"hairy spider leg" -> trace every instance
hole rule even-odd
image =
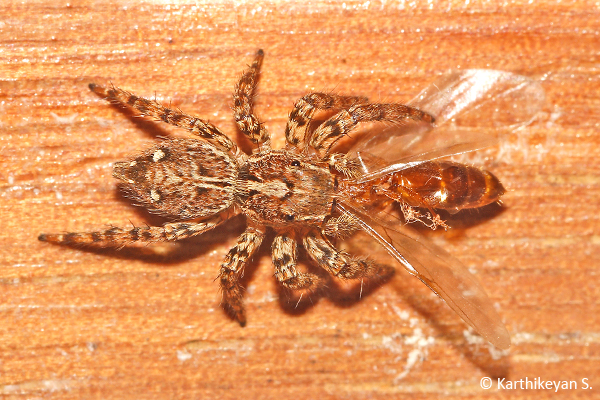
[[[210,123],[199,118],[180,111],[168,108],[153,100],[146,99],[114,86],[107,88],[91,83],[88,87],[95,93],[108,99],[106,100],[119,104],[130,107],[137,111],[142,115],[156,119],[186,130],[193,134],[203,138],[234,154],[237,154],[237,145],[227,136],[216,127]]]
[[[245,312],[242,300],[243,296],[243,289],[240,280],[245,266],[248,260],[260,246],[265,235],[265,228],[258,226],[248,226],[244,233],[241,234],[236,245],[227,254],[224,261],[221,266],[219,277],[223,298],[223,306],[229,314],[243,326],[246,324]]]
[[[379,265],[372,261],[365,258],[354,257],[343,251],[336,249],[322,234],[315,231],[310,231],[303,241],[304,246],[311,258],[321,267],[334,276],[344,279],[354,279],[374,277],[386,277],[392,275],[395,271],[392,267]]]
[[[233,101],[234,99],[233,111],[235,122],[242,133],[247,136],[251,142],[258,145],[265,144],[269,147],[270,135],[266,129],[254,112],[253,107],[253,99],[254,98],[264,54],[263,50],[259,50],[254,61],[249,68],[245,71],[236,85],[234,90]]]
[[[296,101],[294,107],[289,116],[285,132],[287,143],[293,147],[300,149],[304,149],[308,127],[314,115],[315,111],[320,110],[347,109],[356,105],[366,103],[369,98],[357,96],[342,96],[315,92],[308,94]]]
[[[405,105],[392,103],[388,104],[373,103],[371,104],[362,104],[356,105],[346,110],[341,111],[324,122],[317,128],[311,137],[309,145],[318,151],[321,156],[325,159],[334,143],[353,129],[361,122],[377,121],[398,122],[408,119],[430,123],[434,123],[434,118],[430,115],[418,109]]]
[[[329,218],[326,222],[324,226],[322,231],[325,235],[336,238],[342,239],[346,238],[350,236],[361,229],[361,225],[348,213],[344,213],[339,216]]]
[[[321,284],[319,277],[313,274],[307,273],[301,273],[296,270],[297,256],[297,243],[295,239],[288,235],[283,234],[276,236],[272,244],[272,259],[275,269],[275,278],[285,287],[292,290],[300,290],[304,289],[313,290],[319,287]]]
[[[60,244],[71,245],[123,246],[129,243],[140,242],[148,242],[175,241],[201,234],[214,228],[226,219],[219,217],[201,222],[190,222],[168,223],[160,227],[147,226],[145,227],[138,227],[128,230],[116,227],[111,228],[103,231],[89,232],[71,232],[59,234],[42,234],[37,238],[41,241]]]

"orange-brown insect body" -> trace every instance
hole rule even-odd
[[[419,163],[396,172],[385,175],[377,179],[358,184],[351,182],[344,182],[342,190],[360,201],[366,202],[371,201],[373,195],[383,195],[393,200],[404,202],[411,206],[434,209],[457,210],[481,207],[497,201],[504,192],[504,188],[497,178],[490,172],[476,167],[449,161],[428,161]]]
[[[481,207],[497,201],[504,192],[504,188],[497,178],[491,173],[479,168],[453,162],[439,162],[432,161],[421,163],[393,174],[386,179],[387,190],[393,191],[401,195],[403,200],[414,206],[420,206],[424,205],[432,208],[450,210],[456,210]]]

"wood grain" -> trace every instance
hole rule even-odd
[[[432,397],[465,398],[600,397],[600,327],[598,271],[600,267],[600,13],[596,2],[508,1],[318,2],[114,2],[78,0],[65,5],[46,0],[21,2],[9,0],[0,4],[0,394],[7,398],[219,398],[303,399]],[[159,224],[165,221],[132,206],[117,193],[110,165],[173,131],[167,127],[135,118],[107,104],[87,90],[88,82],[112,83],[203,116],[230,134],[235,132],[230,110],[232,86],[259,47],[266,51],[257,110],[274,136],[274,146],[282,146],[285,121],[295,99],[313,90],[327,90],[393,101],[407,101],[447,69],[488,68],[517,72],[543,81],[548,105],[543,122],[531,126],[488,165],[507,187],[504,212],[444,235],[447,249],[475,270],[512,332],[513,348],[501,354],[465,332],[465,324],[419,282],[401,273],[391,283],[371,289],[360,301],[358,289],[332,288],[331,293],[299,308],[275,285],[268,248],[264,247],[247,272],[249,325],[242,329],[222,312],[215,278],[220,261],[244,226],[238,219],[217,232],[178,244],[91,252],[37,242],[39,232],[94,230],[108,225]],[[515,390],[481,389],[481,377],[578,381],[578,390]],[[584,377],[594,389],[581,389]]]

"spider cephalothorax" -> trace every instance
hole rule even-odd
[[[235,191],[237,200],[244,213],[254,222],[269,226],[282,228],[298,225],[306,225],[316,228],[323,224],[326,218],[332,214],[336,176],[329,171],[328,164],[307,162],[305,157],[283,150],[276,150],[251,156],[240,169]]]

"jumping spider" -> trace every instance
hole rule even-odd
[[[292,290],[316,290],[323,282],[317,275],[298,271],[296,267],[298,241],[318,266],[340,279],[357,279],[390,275],[392,269],[336,249],[328,238],[343,238],[362,228],[381,243],[409,271],[442,297],[463,319],[501,347],[510,343],[507,332],[482,288],[463,266],[444,256],[439,256],[434,248],[389,229],[381,233],[367,214],[368,204],[399,202],[406,221],[429,219],[431,226],[444,225],[432,209],[455,209],[479,207],[498,200],[504,189],[491,173],[477,168],[450,162],[425,161],[420,163],[400,164],[366,180],[363,161],[353,156],[332,152],[332,146],[361,123],[371,121],[401,122],[409,119],[425,124],[434,123],[431,115],[408,105],[369,103],[366,98],[313,92],[298,100],[289,116],[285,132],[286,144],[285,149],[271,150],[269,134],[253,111],[253,100],[264,52],[259,50],[254,61],[235,85],[233,111],[238,128],[256,147],[251,155],[242,152],[231,139],[210,123],[115,87],[106,88],[90,83],[90,90],[115,103],[131,107],[141,114],[182,128],[199,137],[194,139],[167,139],[130,160],[114,163],[113,176],[121,181],[128,195],[154,212],[176,220],[157,227],[114,228],[88,233],[40,234],[38,240],[69,245],[121,246],[134,242],[177,241],[209,231],[239,212],[246,217],[247,227],[221,265],[219,279],[225,307],[242,326],[246,320],[242,299],[243,292],[240,280],[245,264],[261,245],[268,227],[276,232],[271,248],[276,279],[285,287]],[[324,110],[335,113],[317,127],[312,124],[315,112]],[[430,210],[426,215],[418,212],[417,207]]]
[[[115,87],[106,88],[93,84],[89,85],[91,90],[113,102],[132,107],[142,115],[154,118],[187,130],[202,139],[168,139],[145,151],[133,160],[114,163],[113,176],[122,181],[129,196],[154,212],[183,221],[167,223],[160,227],[138,227],[128,230],[117,228],[88,233],[42,234],[38,240],[64,244],[93,244],[101,246],[121,246],[130,242],[176,241],[209,231],[240,211],[246,216],[248,226],[221,266],[219,278],[225,306],[243,326],[246,320],[242,299],[241,275],[248,260],[260,246],[268,226],[277,232],[271,248],[276,279],[285,287],[294,290],[314,290],[322,283],[317,275],[298,271],[296,265],[298,241],[301,241],[309,255],[318,265],[337,277],[348,279],[363,278],[390,272],[369,260],[350,256],[332,245],[325,235],[342,235],[353,228],[347,219],[336,216],[336,197],[340,196],[339,181],[359,174],[357,163],[339,154],[328,153],[333,143],[363,121],[395,121],[409,118],[432,121],[429,115],[415,108],[398,104],[370,104],[366,98],[312,92],[297,101],[286,125],[286,149],[272,150],[270,144],[270,135],[253,111],[253,99],[264,54],[260,49],[253,63],[244,73],[235,87],[233,111],[237,126],[257,147],[250,156],[242,152],[231,139],[210,123]],[[342,110],[318,127],[311,137],[307,139],[307,129],[316,110]]]

